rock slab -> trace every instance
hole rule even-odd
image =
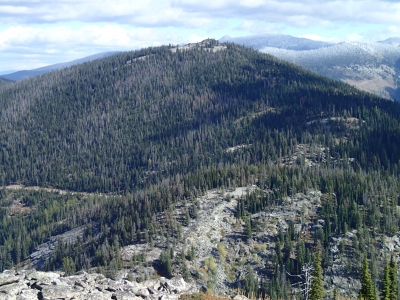
[[[62,273],[52,272],[41,272],[34,270],[23,270],[19,271],[7,270],[0,274],[0,300],[4,299],[11,300],[35,300],[40,299],[45,300],[62,299],[67,300],[94,299],[98,300],[107,299],[126,300],[124,299],[143,300],[155,300],[164,299],[177,300],[181,294],[195,293],[198,292],[195,284],[186,283],[180,275],[169,280],[163,277],[138,283],[125,280],[115,281],[107,278],[101,274],[91,274],[84,272],[80,272],[73,276],[63,277]]]

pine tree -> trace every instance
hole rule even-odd
[[[65,276],[69,276],[75,274],[76,270],[76,267],[74,262],[71,257],[64,257],[62,261],[62,268],[65,274]]]
[[[256,276],[255,276],[252,268],[248,265],[247,268],[247,275],[244,282],[244,287],[247,294],[250,299],[258,294],[258,280]]]
[[[167,250],[160,253],[160,260],[161,270],[167,277],[171,277],[172,275],[172,261],[170,253],[171,252]]]
[[[383,278],[382,281],[382,285],[381,294],[380,296],[381,300],[390,300],[390,289],[391,285],[390,276],[390,269],[387,259],[385,263]]]
[[[190,279],[190,274],[186,264],[186,261],[183,261],[182,264],[182,275],[185,281],[189,281]]]
[[[320,251],[318,250],[315,255],[314,268],[312,274],[313,280],[311,284],[310,295],[310,300],[318,300],[323,299],[325,295],[325,291],[323,285],[323,278],[321,262],[321,258]]]
[[[195,250],[193,244],[187,254],[187,258],[190,262],[191,261],[195,258]]]
[[[246,219],[245,224],[245,233],[246,239],[250,239],[252,236],[251,221],[250,219]]]
[[[371,276],[369,269],[369,265],[368,263],[367,256],[365,253],[364,257],[362,273],[361,282],[361,288],[359,296],[360,299],[367,300],[375,300],[377,299]]]
[[[333,300],[338,300],[339,298],[339,291],[337,287],[335,287],[333,291]]]
[[[389,291],[390,289],[389,299],[392,300],[397,300],[397,265],[395,260],[394,259],[393,255],[391,255],[391,259],[389,265],[389,274],[390,286]]]

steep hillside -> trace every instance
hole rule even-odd
[[[294,125],[299,129],[312,119],[352,110],[355,115],[363,104],[373,107],[376,103],[388,104],[342,84],[331,81],[249,49],[230,44],[216,52],[196,47],[191,50],[172,51],[167,47],[132,52],[77,66],[3,88],[0,92],[2,109],[0,117],[2,154],[1,179],[5,185],[17,182],[27,185],[50,186],[78,191],[92,191],[115,192],[119,190],[133,190],[171,174],[184,174],[202,167],[212,167],[215,163],[232,161],[240,152],[227,153],[223,150],[236,145],[249,144],[265,143],[259,138],[266,135],[264,127],[269,131],[276,129],[285,131]],[[287,134],[300,139],[304,132],[292,129]],[[259,155],[254,161],[262,159]]]
[[[359,288],[361,258],[366,254],[371,264],[373,282],[379,290],[385,255],[398,256],[397,243],[387,250],[384,241],[399,234],[398,218],[400,141],[400,104],[378,97],[243,46],[208,40],[201,43],[177,47],[167,46],[123,53],[0,87],[0,182],[4,187],[0,192],[0,242],[1,270],[16,266],[71,270],[95,270],[115,279],[122,268],[139,281],[159,274],[169,276],[180,273],[188,280],[194,279],[204,289],[229,292],[237,288],[279,299],[300,291],[291,288],[303,267],[312,261],[317,251],[321,252],[327,290],[332,295],[336,286],[344,295],[356,295]]]

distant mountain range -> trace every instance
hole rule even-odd
[[[298,38],[288,35],[264,34],[266,35],[257,35],[241,37],[236,37],[224,36],[218,41],[223,42],[232,42],[243,45],[260,50],[266,47],[270,47],[282,49],[293,50],[299,51],[300,50],[309,50],[318,49],[323,47],[327,47],[333,45],[332,43],[324,42],[320,41],[316,41],[304,38]]]
[[[6,74],[1,76],[0,78],[2,78],[14,81],[19,81],[28,78],[41,75],[53,71],[58,70],[72,66],[90,61],[107,57],[119,53],[114,51],[115,52],[105,52],[96,54],[79,59],[71,61],[47,66],[35,69],[18,71],[11,73]]]
[[[400,101],[400,38],[395,37],[374,43],[346,42],[335,44],[325,43],[302,38],[297,38],[284,35],[260,35],[234,38],[224,36],[220,41],[230,41],[251,47],[280,58],[300,65],[316,72],[334,79],[340,80],[355,86],[360,89],[374,93],[385,98]]]

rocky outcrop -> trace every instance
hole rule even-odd
[[[88,226],[81,226],[65,232],[61,234],[53,236],[47,241],[39,246],[34,250],[30,256],[30,265],[34,268],[39,269],[43,269],[47,260],[51,257],[56,249],[58,242],[60,241],[64,243],[74,243],[77,239],[83,237],[84,233]],[[95,237],[99,232],[98,227],[95,224],[92,228]]]
[[[40,272],[35,270],[6,271],[0,274],[0,299],[19,300],[44,299],[42,300],[63,299],[94,299],[98,300],[105,299],[161,300],[177,300],[181,294],[193,293],[197,292],[195,285],[185,282],[180,275],[171,279],[161,278],[145,281],[141,283],[131,282],[126,280],[114,281],[105,277],[101,274],[89,274],[85,272],[81,272],[76,275],[67,277],[62,277],[62,273],[54,272]]]

